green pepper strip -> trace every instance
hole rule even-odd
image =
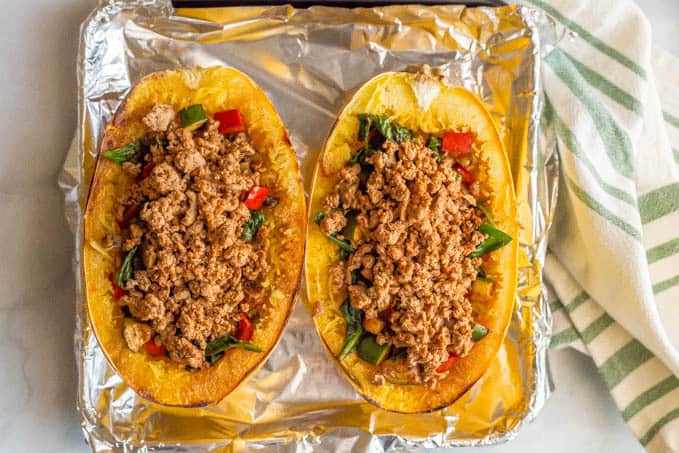
[[[472,331],[472,340],[476,342],[480,340],[488,334],[488,328],[480,324],[475,324]]]
[[[492,216],[489,211],[480,204],[479,203],[476,207],[481,210],[484,214],[489,223],[492,227],[496,227],[494,220]]]
[[[483,223],[478,230],[482,233],[485,234],[489,237],[482,242],[481,242],[474,251],[470,253],[467,257],[472,258],[483,256],[508,244],[512,241],[512,237],[493,226],[485,223]]]
[[[115,276],[115,280],[118,285],[123,288],[126,281],[131,278],[132,274],[131,264],[134,256],[137,251],[138,247],[134,246],[128,253],[124,259],[120,269],[116,272]]]
[[[113,161],[119,164],[121,164],[135,156],[141,145],[141,140],[134,140],[128,144],[103,153],[103,157]]]
[[[390,349],[390,345],[388,344],[380,345],[377,341],[374,335],[368,334],[360,342],[357,348],[357,352],[360,358],[373,365],[378,365],[389,355]]]
[[[184,128],[188,130],[195,130],[207,121],[207,117],[203,108],[202,104],[194,104],[183,109],[178,112],[183,129]]]

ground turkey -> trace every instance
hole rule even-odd
[[[136,180],[118,201],[117,220],[122,228],[122,238],[109,238],[108,242],[122,248],[123,256],[135,250],[130,266],[131,274],[124,284],[125,294],[119,301],[129,315],[124,332],[129,348],[135,351],[143,350],[142,345],[152,339],[160,347],[164,347],[170,360],[195,368],[206,367],[205,347],[209,342],[235,333],[241,317],[258,318],[266,292],[261,283],[269,265],[266,257],[267,229],[262,226],[250,241],[243,238],[243,232],[251,218],[251,212],[242,200],[252,186],[259,186],[261,174],[256,169],[255,151],[245,132],[220,134],[218,122],[210,120],[194,132],[182,128],[172,106],[156,104],[142,121],[151,130],[144,139],[145,151],[122,166]]]
[[[467,296],[482,259],[467,257],[486,237],[478,231],[484,215],[476,206],[477,188],[467,187],[454,167],[454,158],[444,158],[439,163],[421,137],[398,144],[390,141],[364,160],[371,170],[368,175],[362,174],[361,165],[349,163],[340,172],[336,191],[328,195],[322,202],[326,215],[319,224],[325,234],[339,234],[347,223],[346,215],[355,216],[360,232],[351,242],[356,251],[330,270],[334,292],[347,291],[352,306],[363,311],[365,328],[377,334],[377,342],[405,350],[407,363],[418,381],[431,385],[441,376],[436,369],[452,355],[465,356],[472,347],[473,312]],[[384,382],[379,375],[375,382]]]

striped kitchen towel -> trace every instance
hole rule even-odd
[[[545,269],[545,280],[555,296],[550,304],[554,319],[553,347],[571,345],[591,355],[630,428],[649,452],[679,451],[679,243],[679,58],[653,47],[650,26],[638,7],[629,0],[522,0],[525,5],[541,8],[573,33],[545,58],[544,71],[545,108],[542,120],[543,134],[551,134],[558,146],[561,175],[558,200]]]

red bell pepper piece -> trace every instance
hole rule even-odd
[[[239,321],[239,325],[235,336],[239,340],[244,341],[248,341],[252,339],[254,329],[251,322],[245,313],[241,313],[241,316]]]
[[[442,372],[449,371],[452,367],[453,363],[459,359],[459,357],[451,352],[449,352],[449,354],[448,359],[444,362],[441,363],[436,369],[436,371],[440,373]]]
[[[255,186],[250,189],[247,195],[245,202],[246,206],[251,209],[260,209],[264,202],[268,194],[268,188],[261,186]]]
[[[460,132],[448,131],[444,133],[442,144],[442,150],[454,154],[465,154],[471,151],[471,145],[473,141],[473,134],[470,132]]]
[[[151,161],[144,166],[140,175],[137,180],[140,181],[148,177],[153,169],[154,168],[156,167],[157,163],[158,162],[152,161]]]
[[[120,287],[116,282],[112,273],[108,273],[108,279],[109,279],[113,286],[113,297],[115,301],[119,301],[123,296],[127,294],[127,291]]]
[[[117,222],[120,228],[123,229],[129,227],[130,222],[134,219],[140,210],[140,205],[130,205],[124,210],[122,219]]]
[[[238,110],[234,109],[220,112],[214,114],[214,119],[220,122],[219,131],[223,134],[245,131],[245,127],[243,119]]]
[[[464,182],[468,184],[472,184],[473,183],[475,179],[473,175],[466,169],[458,163],[456,163],[453,167],[461,176]]]
[[[149,354],[156,357],[164,356],[165,354],[165,347],[162,345],[158,345],[153,341],[155,340],[151,339],[144,345],[145,349],[147,352]]]
[[[236,339],[243,341],[248,341],[252,338],[254,329],[251,322],[248,317],[245,313],[241,313],[241,316],[239,322],[238,328],[236,334]]]

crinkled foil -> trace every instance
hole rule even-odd
[[[539,412],[550,392],[546,354],[550,333],[550,316],[542,293],[541,272],[556,194],[557,161],[551,147],[538,142],[541,53],[555,28],[543,13],[525,7],[471,8],[455,5],[428,7],[410,5],[355,9],[319,7],[297,10],[287,6],[173,10],[168,1],[108,1],[102,1],[82,26],[77,71],[79,85],[78,128],[59,182],[66,195],[66,212],[76,239],[77,319],[75,345],[79,374],[78,404],[83,432],[93,451],[311,451],[381,451],[401,448],[484,445],[508,441]],[[168,68],[222,65],[234,66],[254,78],[272,99],[292,136],[308,191],[317,154],[337,113],[358,86],[379,72],[426,64],[441,68],[451,82],[469,88],[487,104],[505,139],[520,203],[521,243],[520,270],[515,312],[504,345],[485,376],[451,408],[427,414],[403,415],[386,412],[364,402],[341,376],[321,346],[309,315],[300,302],[274,353],[257,375],[217,405],[195,409],[169,408],[150,403],[134,393],[109,366],[96,341],[84,310],[82,267],[82,216],[92,169],[103,130],[132,85],[147,73]]]

